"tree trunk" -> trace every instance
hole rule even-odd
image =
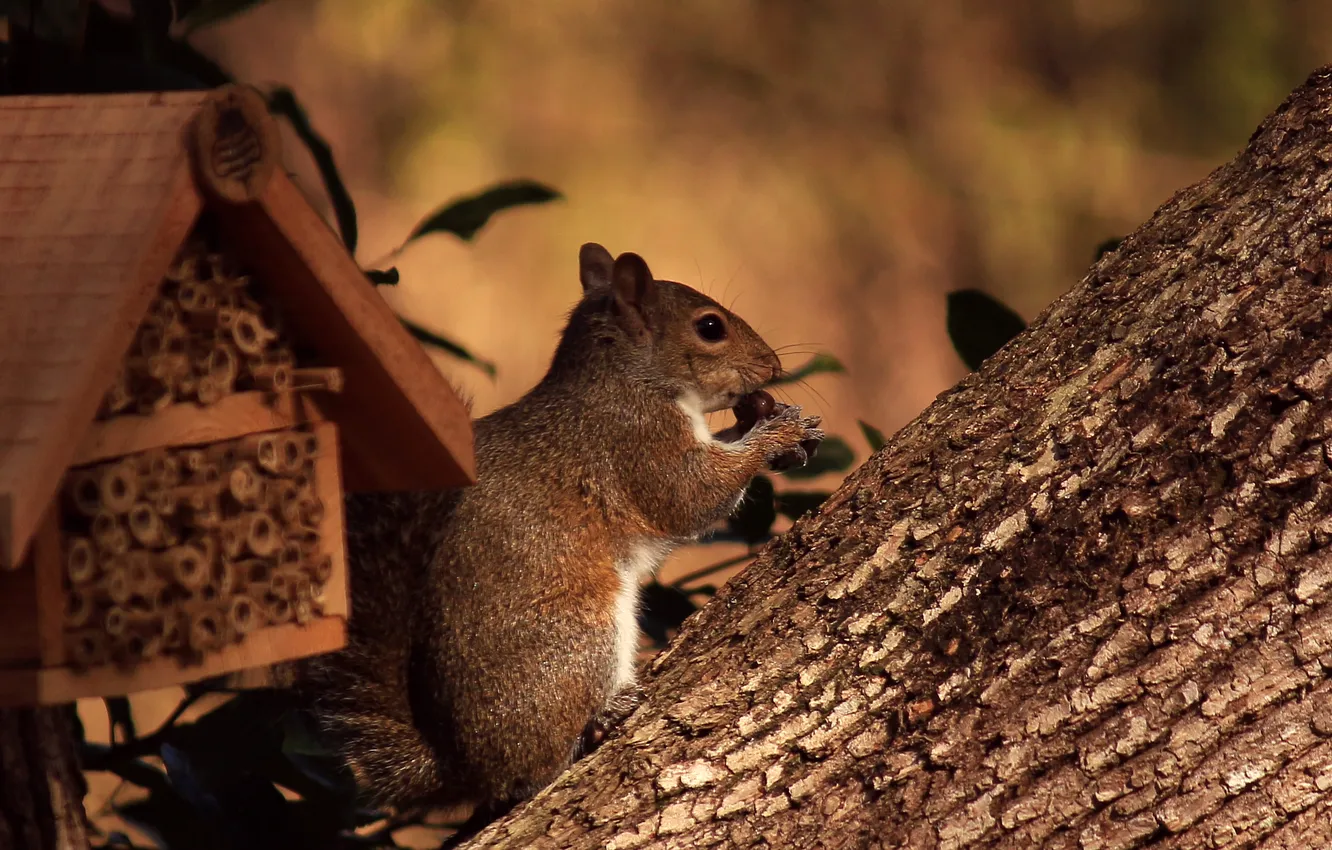
[[[479,834],[467,847],[616,848],[738,846],[968,848],[1319,848],[1332,846],[1332,403],[1332,72],[1319,71],[1266,120],[1241,156],[1173,199],[982,369],[941,397],[851,477],[818,514],[800,522],[691,620],[650,671],[647,700],[618,734],[531,802]]]
[[[60,707],[0,710],[0,848],[7,850],[86,850],[88,843],[87,823],[83,807],[85,786],[67,720]]]

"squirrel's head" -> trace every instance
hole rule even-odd
[[[766,384],[781,374],[781,362],[772,349],[745,321],[710,298],[679,282],[655,280],[645,261],[635,253],[624,253],[614,258],[602,245],[588,242],[580,249],[580,279],[585,293],[575,314],[581,314],[592,324],[596,345],[617,347],[631,373],[676,393],[696,392],[704,413],[733,407],[741,397]]]

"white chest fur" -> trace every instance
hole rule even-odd
[[[616,600],[615,619],[615,669],[612,694],[636,681],[636,657],[639,639],[638,613],[642,579],[656,572],[673,547],[664,541],[653,541],[637,544],[619,566],[621,586]]]

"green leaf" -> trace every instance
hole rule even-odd
[[[862,420],[858,420],[859,426],[872,452],[876,452],[885,445],[885,438],[881,430],[867,423]]]
[[[213,25],[263,4],[267,0],[206,0],[198,4],[180,19],[177,24],[181,39],[187,37],[198,30]]]
[[[727,527],[747,543],[752,545],[766,538],[777,516],[774,500],[774,489],[771,479],[763,475],[755,477],[747,489],[744,498],[737,509],[727,520]]]
[[[442,349],[454,356],[476,365],[493,378],[496,374],[496,367],[492,362],[479,358],[462,346],[423,328],[408,320],[400,317],[402,323],[413,337],[422,342]]]
[[[774,386],[798,382],[816,374],[827,373],[842,373],[846,371],[845,366],[833,355],[826,353],[818,353],[797,369],[787,372],[770,382],[768,386]]]
[[[325,140],[315,131],[291,90],[285,87],[277,87],[268,94],[269,110],[288,119],[297,135],[309,150],[317,166],[333,207],[342,239],[349,253],[355,253],[358,236],[356,210],[338,170],[331,149]]]
[[[560,193],[542,184],[528,180],[518,180],[498,184],[476,194],[456,199],[429,215],[416,225],[403,244],[407,244],[427,234],[438,232],[452,233],[464,241],[470,241],[486,224],[495,213],[514,206],[545,203],[561,199]]]
[[[399,272],[395,267],[391,267],[385,270],[366,270],[365,275],[374,285],[397,285],[400,280]]]
[[[840,437],[830,436],[822,441],[815,453],[804,467],[797,467],[784,471],[782,474],[791,479],[810,479],[826,473],[847,471],[854,462],[854,453],[846,441]]]
[[[1124,241],[1122,237],[1114,237],[1106,240],[1096,247],[1095,261],[1099,261],[1107,254],[1116,250]]]
[[[947,329],[954,347],[966,365],[972,370],[977,370],[984,361],[1025,329],[1025,323],[1017,313],[991,296],[978,290],[969,289],[950,292],[947,297]]]
[[[784,491],[776,494],[775,500],[777,511],[782,515],[794,521],[804,515],[817,509],[831,494],[823,491]]]

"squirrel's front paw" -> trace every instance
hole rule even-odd
[[[777,404],[774,408],[774,415],[758,427],[777,437],[777,448],[769,454],[767,460],[769,468],[780,471],[805,465],[814,454],[824,438],[824,432],[819,428],[821,417],[803,417],[801,408],[791,405]]]

